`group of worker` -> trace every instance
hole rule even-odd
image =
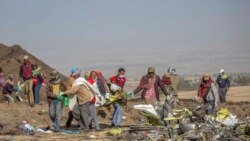
[[[114,84],[119,87],[119,91],[123,92],[126,80],[124,67],[119,69],[116,75],[110,77],[110,81],[107,81],[103,76],[101,71],[87,71],[83,77],[81,70],[74,66],[70,71],[70,76],[65,87],[62,81],[60,75],[56,70],[53,70],[50,75],[50,79],[46,88],[47,98],[49,109],[49,114],[50,118],[53,122],[53,127],[57,132],[61,127],[61,118],[62,114],[64,97],[69,97],[69,114],[66,127],[70,127],[73,119],[75,119],[78,123],[79,129],[86,131],[95,127],[96,130],[100,130],[96,108],[96,106],[104,105],[107,94],[110,90],[108,83]],[[134,95],[141,91],[141,97],[145,104],[157,105],[160,101],[160,88],[166,97],[172,103],[169,103],[170,111],[175,107],[178,100],[178,91],[180,84],[180,78],[177,74],[176,69],[172,67],[169,68],[165,74],[161,77],[157,75],[154,67],[149,67],[146,74],[142,76],[139,84],[133,92]],[[226,102],[226,94],[230,86],[229,77],[222,68],[215,83],[212,79],[209,73],[204,74],[198,90],[198,96],[204,101],[206,112],[206,114],[214,114],[218,101],[222,102]],[[38,66],[31,63],[28,56],[24,55],[24,61],[20,68],[20,76],[23,83],[22,87],[27,98],[29,105],[32,106],[31,97],[34,96],[34,104],[40,104],[40,97],[39,93],[41,84],[44,84],[44,78]],[[12,75],[9,76],[7,81],[2,82],[3,72],[1,67],[0,70],[0,83],[3,88],[3,93],[7,99],[11,98],[10,94],[14,91],[18,91],[19,88],[15,89]],[[121,104],[118,100],[112,103],[114,109],[111,126],[120,126],[123,114],[123,109]],[[33,81],[35,77],[37,81]]]

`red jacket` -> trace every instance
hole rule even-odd
[[[95,82],[96,81],[92,78],[89,78],[87,81],[91,84],[93,85]]]
[[[119,76],[117,75],[113,76],[110,78],[111,83],[115,84],[119,86],[123,89],[124,85],[125,85],[126,79],[125,77],[119,78]]]
[[[89,78],[87,81],[92,85],[96,82],[95,81],[93,78]],[[91,100],[91,102],[95,103],[96,101],[96,96],[94,96]]]
[[[27,80],[32,79],[32,71],[34,70],[34,66],[35,65],[31,64],[31,62],[29,62],[26,64],[23,63],[20,68],[20,72],[19,73],[20,77],[22,77],[24,81]]]
[[[162,82],[167,86],[171,85],[171,81],[170,77],[163,76],[162,78]]]

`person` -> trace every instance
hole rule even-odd
[[[87,71],[84,76],[85,79],[88,80],[90,76],[91,71]]]
[[[123,68],[119,68],[118,71],[117,75],[115,75],[110,78],[110,82],[117,85],[121,87],[122,91],[123,90],[126,80],[125,73],[125,69]]]
[[[178,101],[178,92],[180,85],[180,78],[177,73],[175,68],[171,67],[168,69],[168,73],[170,74],[171,87],[173,90],[173,94],[171,99],[172,101],[172,108],[175,108]]]
[[[211,115],[215,114],[215,108],[217,107],[218,97],[219,99],[218,92],[216,86],[209,73],[205,73],[203,76],[203,77],[198,90],[198,97],[199,97],[203,100],[205,107],[205,111],[207,115]]]
[[[33,86],[32,71],[34,70],[34,66],[30,61],[28,56],[26,54],[23,59],[24,59],[24,61],[20,68],[20,77],[23,81],[24,83],[24,87],[25,91],[24,91],[28,101],[29,106],[33,107],[33,103],[31,102],[33,95]]]
[[[218,85],[218,88],[220,100],[221,103],[226,102],[226,97],[228,89],[229,91],[230,86],[230,82],[228,74],[226,74],[224,69],[220,69],[219,74],[219,76],[218,76],[216,81]]]
[[[125,74],[125,69],[123,68],[119,68],[118,71],[117,75],[113,75],[115,76],[110,77],[110,81],[113,85],[114,84],[118,85],[121,89],[122,92],[126,81]],[[113,105],[114,107],[114,111],[112,119],[112,122],[111,126],[116,126],[114,127],[120,126],[122,118],[123,110],[119,102],[115,102]]]
[[[100,127],[98,123],[98,116],[96,110],[95,103],[97,102],[97,98],[101,96],[100,93],[100,92],[97,85],[97,73],[95,71],[91,71],[90,74],[89,79],[87,80],[92,86],[93,84],[93,87],[98,94],[98,95],[95,96],[91,101],[89,106],[90,110],[89,108],[90,112],[90,128],[92,128],[92,123],[94,123],[96,130],[99,131],[100,129]]]
[[[164,82],[165,87],[168,92],[168,93],[172,95],[173,91],[172,84],[171,86],[172,83],[170,78],[170,74],[167,72],[163,74],[162,79],[163,84]]]
[[[171,84],[170,74],[167,72],[163,74],[165,75],[162,76],[162,82],[163,82],[165,86],[169,87],[170,86],[171,87],[172,82]]]
[[[141,98],[143,99],[146,104],[150,104],[154,106],[158,103],[156,102],[160,102],[160,95],[158,87],[160,87],[163,92],[166,95],[164,96],[168,96],[168,93],[164,86],[164,84],[161,80],[159,76],[155,74],[155,69],[154,67],[150,67],[149,66],[147,75],[142,76],[140,83],[134,91],[134,94],[136,94],[142,90]]]
[[[53,70],[50,75],[51,76],[51,80],[50,78],[49,83],[47,89],[47,99],[49,107],[49,115],[51,120],[52,120],[55,131],[59,131],[61,129],[60,124],[61,124],[62,110],[62,102],[64,102],[57,98],[62,90],[64,89],[64,87],[61,81],[61,79],[59,73],[55,70]]]
[[[134,91],[134,94],[136,94],[142,90],[141,97],[143,101],[147,104],[150,104],[155,107],[156,110],[159,110],[160,119],[163,121],[163,120],[166,116],[168,117],[172,117],[173,113],[171,106],[169,105],[170,97],[166,89],[165,88],[164,84],[160,78],[155,72],[155,68],[153,67],[149,67],[147,73],[148,74],[141,77],[140,83]],[[160,104],[160,97],[159,86],[161,89],[166,96],[167,104],[165,101],[164,104]],[[163,124],[167,126],[169,124],[166,122]],[[162,108],[159,107],[164,107]],[[158,109],[159,108],[161,109]]]
[[[5,83],[5,75],[2,69],[2,67],[0,67],[0,90],[2,93],[2,89]]]
[[[168,104],[172,107],[170,108],[174,109],[176,105],[176,100],[173,96],[174,94],[174,90],[172,86],[172,83],[170,78],[170,74],[168,72],[164,73],[164,74],[162,78],[162,81],[164,84],[167,91],[170,96],[170,98],[168,102]]]
[[[71,72],[70,76],[67,81],[66,89],[69,90],[72,88],[73,83],[75,79],[73,76],[74,73],[77,72],[77,68],[75,67],[73,67],[71,68]],[[70,127],[74,117],[72,111],[73,110],[69,110],[68,117],[68,119],[66,123],[66,127],[69,128]]]
[[[90,85],[92,84],[87,83],[87,82],[83,77],[79,77],[81,76],[81,70],[79,69],[77,69],[77,71],[71,75],[74,77],[75,81],[74,81],[71,89],[67,90],[64,92],[62,92],[62,95],[72,95],[69,106],[72,111],[72,113],[76,120],[78,120],[80,125],[80,130],[88,131],[89,129],[89,125],[90,113],[89,109],[90,102],[93,97],[92,93],[96,93]]]
[[[40,104],[40,91],[41,87],[44,83],[45,79],[44,81],[44,77],[43,75],[40,71],[40,66],[39,68],[37,64],[34,64],[34,70],[36,70],[32,72],[34,72],[33,75],[33,86],[34,102],[36,104]]]
[[[108,91],[107,81],[103,76],[102,72],[100,71],[96,71],[97,77],[97,82],[96,82],[100,93],[104,99],[106,98],[106,94]]]
[[[14,103],[14,100],[12,96],[11,95],[12,93],[17,91],[17,90],[14,85],[13,79],[13,75],[11,73],[8,77],[8,78],[5,83],[3,87],[3,91],[2,92],[4,96],[7,100],[9,103]]]

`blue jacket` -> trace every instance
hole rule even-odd
[[[219,75],[216,81],[220,89],[221,88],[227,88],[225,87],[229,88],[230,86],[230,82],[229,78],[227,74],[222,74],[224,75]]]

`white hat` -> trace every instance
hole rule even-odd
[[[172,67],[171,66],[168,70],[168,73],[171,74],[177,74],[176,71],[176,69]]]
[[[29,58],[29,56],[25,55],[23,59],[26,60],[30,59]]]
[[[219,73],[224,73],[226,71],[224,69],[220,69]]]

